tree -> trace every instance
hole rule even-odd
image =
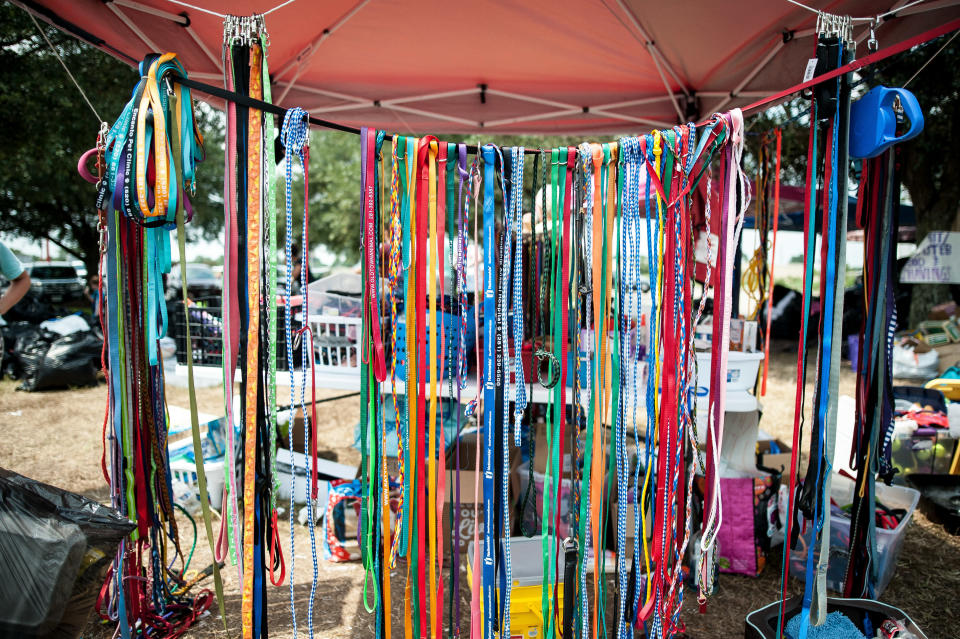
[[[862,92],[874,86],[900,87],[909,81],[907,88],[915,94],[924,112],[925,125],[922,135],[899,146],[899,176],[913,203],[917,220],[916,238],[921,242],[931,231],[960,230],[960,156],[950,150],[960,147],[960,77],[956,70],[960,65],[960,41],[953,41],[935,57],[931,58],[947,40],[949,34],[860,71],[863,85],[856,90]],[[795,99],[754,119],[750,124],[751,131],[759,132],[779,125],[783,126],[783,180],[787,183],[803,184],[805,178],[808,120],[804,114],[809,103],[802,99]],[[925,319],[930,306],[950,298],[950,291],[946,285],[913,285],[909,326]],[[927,60],[928,64],[911,82],[911,78]]]
[[[3,138],[3,161],[0,165],[0,230],[38,240],[48,239],[86,264],[89,273],[96,272],[99,243],[94,187],[79,177],[76,168],[80,155],[95,144],[99,123],[26,13],[6,2],[0,5],[0,121]],[[98,50],[40,22],[42,28],[102,118],[112,124],[128,100],[138,78],[136,70]],[[207,161],[198,169],[197,197],[192,201],[196,215],[192,227],[208,235],[216,233],[222,225],[222,127],[216,127],[217,115],[208,108],[199,108],[201,130],[206,134]]]
[[[917,216],[917,240],[922,241],[931,231],[960,230],[960,155],[950,150],[960,145],[960,76],[956,71],[960,63],[960,43],[954,40],[906,87],[915,94],[924,111],[925,125],[922,135],[901,145],[899,156],[900,176],[911,197]],[[870,85],[902,86],[943,44],[945,36],[936,41],[902,54],[897,64],[877,71]],[[930,307],[951,297],[949,289],[946,285],[914,285],[910,316],[911,327],[925,319]]]

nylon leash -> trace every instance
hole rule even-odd
[[[171,592],[166,579],[180,577],[173,564],[183,559],[175,517],[166,437],[167,425],[164,382],[156,340],[165,334],[167,319],[158,281],[171,267],[170,231],[176,227],[182,243],[187,195],[194,193],[195,164],[203,158],[202,138],[194,120],[190,90],[181,87],[171,88],[170,75],[186,76],[175,54],[149,55],[140,65],[140,80],[114,127],[101,129],[97,208],[101,213],[100,239],[106,294],[101,310],[107,345],[102,356],[108,381],[107,419],[110,425],[111,503],[138,526],[128,539],[122,542],[96,604],[101,616],[118,622],[118,635],[129,638],[131,627],[178,636],[213,602],[211,592],[203,591],[195,597]],[[196,451],[201,500],[209,542],[213,541],[201,451]],[[190,413],[194,444],[199,445],[195,400]],[[222,611],[222,590],[218,572],[214,578]],[[173,543],[174,557],[168,558],[168,541]],[[153,207],[146,196],[153,195]]]
[[[494,321],[489,321],[496,315],[495,272],[495,221],[494,200],[496,147],[486,144],[482,149],[484,195],[483,200],[484,272],[484,317],[489,319],[484,322],[484,344],[483,393],[481,409],[483,424],[483,496],[485,517],[492,517],[494,512],[494,427],[496,390],[494,373],[496,352],[493,347],[496,341]],[[483,597],[483,639],[491,639],[494,635],[495,594],[494,537],[494,526],[484,526],[482,587]]]

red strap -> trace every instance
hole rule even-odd
[[[441,309],[443,305],[444,295],[445,266],[444,245],[446,238],[446,180],[447,144],[441,142],[439,146],[438,163],[437,228],[437,251]],[[437,530],[442,531],[446,487],[445,438],[441,429],[441,439],[437,473],[436,497]],[[444,593],[443,565],[444,553],[443,534],[437,534],[438,575],[436,598],[436,618],[432,627],[437,638],[442,634]],[[442,379],[445,365],[444,361],[446,351],[445,324],[441,319],[440,330],[438,378]]]
[[[278,514],[275,508],[271,513],[272,528],[272,532],[270,544],[270,581],[274,586],[278,586],[282,585],[285,579],[285,564],[279,538],[278,521]],[[279,562],[280,574],[279,578],[275,579],[275,567]]]
[[[776,132],[776,151],[774,197],[772,237],[772,245],[769,262],[769,282],[767,298],[766,328],[764,334],[764,365],[761,389],[761,396],[765,396],[766,390],[769,366],[769,351],[773,301],[775,256],[779,214],[780,186],[782,131],[778,128]]]
[[[426,253],[428,238],[428,204],[429,182],[428,160],[430,144],[438,140],[433,136],[427,136],[419,140],[417,170],[419,185],[417,192],[416,291],[416,332],[418,344],[417,353],[417,433],[417,459],[416,486],[422,490],[426,486],[424,472],[426,456],[426,349],[426,329],[425,325],[427,286],[435,285],[426,276]],[[421,632],[427,632],[427,620],[426,543],[426,505],[424,499],[417,499],[417,532],[415,541],[418,549],[417,581],[418,597],[418,611]]]

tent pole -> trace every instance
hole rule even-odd
[[[679,122],[683,122],[685,117],[678,100],[675,96],[673,89],[664,74],[664,67],[683,92],[685,96],[690,97],[685,85],[679,78],[642,26],[633,11],[628,8],[623,0],[617,0],[619,6],[640,34],[644,45],[647,49],[669,97],[678,115]]]
[[[739,92],[761,72],[766,67],[785,45],[783,39],[779,39],[774,46],[763,58],[742,80],[733,90],[711,110],[715,112],[719,112],[734,99],[739,96]]]
[[[360,0],[351,10],[330,27],[323,30],[319,37],[309,44],[299,55],[276,74],[276,78],[281,77],[292,65],[296,65],[296,71],[291,79],[278,98],[277,102],[283,102],[290,90],[296,82],[304,66],[313,56],[324,41],[368,4],[370,0]]]
[[[157,17],[161,17],[184,26],[189,25],[190,19],[184,15],[171,13],[154,7],[143,4],[134,0],[110,0],[114,4],[143,12]]]
[[[106,3],[106,7],[111,11],[152,51],[160,51],[161,49],[151,40],[147,37],[139,27],[111,0]]]

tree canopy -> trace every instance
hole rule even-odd
[[[960,40],[949,41],[949,34],[861,70],[855,96],[875,86],[900,87],[909,82],[906,88],[915,94],[924,113],[923,134],[898,146],[898,173],[916,211],[918,243],[932,231],[960,230],[960,154],[950,151],[960,146],[960,46]],[[806,113],[809,101],[798,98],[754,118],[749,125],[751,131],[758,132],[777,126],[783,127],[783,178],[786,183],[803,184],[805,176],[808,121]],[[932,305],[950,299],[950,292],[945,285],[915,285],[909,324],[914,325],[923,319]],[[854,185],[858,177],[859,162],[853,162]]]
[[[48,239],[69,254],[85,262],[89,271],[95,273],[99,242],[95,188],[80,177],[76,167],[80,155],[95,145],[99,123],[38,31],[29,15],[6,1],[0,5],[0,115],[0,130],[4,131],[3,161],[0,165],[0,230],[38,240]],[[111,124],[120,113],[139,77],[136,70],[95,48],[40,22],[42,28],[101,117]],[[214,235],[222,225],[222,128],[215,125],[220,118],[210,108],[200,108],[201,128],[206,137],[207,159],[198,171],[198,195],[193,203],[196,214],[193,229]]]

